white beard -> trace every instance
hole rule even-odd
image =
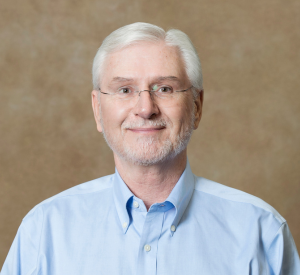
[[[122,143],[112,136],[106,131],[102,119],[101,123],[103,135],[107,143],[114,153],[116,153],[119,157],[123,159],[139,165],[148,166],[163,162],[174,158],[186,148],[192,134],[195,117],[194,110],[191,113],[190,121],[187,124],[186,129],[183,129],[180,134],[176,137],[174,143],[169,137],[161,143],[158,138],[154,137],[142,136],[138,137],[133,143]],[[163,119],[152,120],[142,119],[136,122],[128,122],[124,121],[122,125],[122,134],[129,128],[135,128],[149,126],[160,126],[167,127],[168,123]]]

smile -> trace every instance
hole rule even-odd
[[[143,133],[145,134],[156,133],[161,130],[165,129],[165,127],[150,127],[152,128],[148,127],[150,128],[128,128],[127,130],[137,133]]]

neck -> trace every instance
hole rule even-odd
[[[138,165],[119,158],[115,153],[114,156],[116,167],[121,177],[133,194],[142,200],[148,210],[152,204],[165,201],[178,181],[186,166],[187,158],[185,149],[173,159],[165,162],[148,166]]]

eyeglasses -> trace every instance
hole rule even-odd
[[[176,98],[179,93],[185,92],[194,87],[192,86],[188,88],[187,89],[174,91],[172,87],[171,86],[161,85],[154,85],[151,90],[143,90],[139,91],[134,87],[129,86],[123,87],[121,87],[113,91],[108,93],[104,92],[103,93],[99,87],[99,89],[100,93],[113,96],[117,99],[124,100],[128,100],[134,98],[138,94],[140,97],[141,92],[149,92],[151,96],[152,95],[160,99],[167,99],[169,100],[173,98]]]

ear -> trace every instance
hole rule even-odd
[[[94,114],[95,122],[96,120],[97,130],[100,132],[102,132],[102,127],[100,122],[101,120],[100,104],[100,100],[99,91],[95,90],[93,90],[91,94],[92,102],[92,106]]]
[[[194,127],[195,131],[197,129],[200,122],[202,116],[202,112],[204,96],[204,90],[199,90],[201,91],[197,92],[197,96],[194,100],[194,104],[196,105],[195,112],[195,118]]]

